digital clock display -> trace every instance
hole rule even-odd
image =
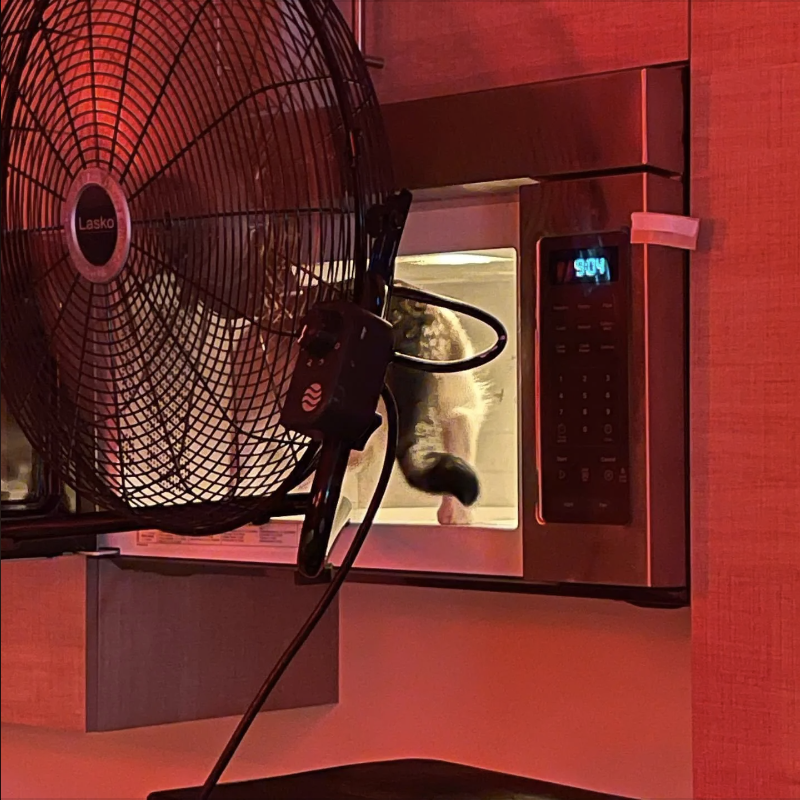
[[[578,283],[583,284],[602,284],[614,282],[618,277],[618,249],[614,247],[596,247],[557,251],[550,253],[550,284],[558,285]]]

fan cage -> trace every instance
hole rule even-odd
[[[66,483],[98,505],[176,534],[203,535],[230,530],[272,512],[285,493],[308,474],[315,448],[307,438],[280,428],[280,406],[291,376],[300,319],[316,300],[354,299],[367,267],[366,211],[387,199],[391,189],[389,159],[377,101],[365,64],[342,15],[329,0],[189,0],[167,3],[150,0],[55,0],[33,3],[11,1],[2,19],[2,381],[7,404],[33,446]],[[81,204],[98,183],[116,203],[115,232],[82,230]],[[110,242],[104,267],[89,263],[81,241]]]

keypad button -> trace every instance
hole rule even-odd
[[[620,468],[627,465],[627,347],[624,316],[628,303],[623,295],[615,296],[620,286],[608,285],[586,291],[584,287],[556,287],[549,296],[542,296],[541,385],[545,438],[542,443],[542,486],[540,502],[543,519],[553,523],[617,525],[626,523],[623,517],[629,512],[628,487],[620,483],[630,481],[629,473]]]
[[[575,520],[579,520],[583,518],[589,509],[589,504],[579,498],[568,497],[556,499],[544,509],[546,515],[548,507],[565,521]]]
[[[566,456],[556,457],[551,469],[546,473],[552,476],[560,483],[564,483],[570,480],[571,472],[569,461]]]

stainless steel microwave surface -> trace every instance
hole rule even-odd
[[[646,173],[543,184],[522,189],[522,295],[534,301],[523,305],[522,327],[532,332],[522,340],[522,440],[537,444],[537,469],[523,473],[524,575],[531,580],[665,587],[682,587],[686,580],[686,490],[685,255],[681,250],[649,245],[630,245],[628,227],[634,209],[681,214],[683,207],[682,182]],[[575,227],[575,214],[585,219]]]

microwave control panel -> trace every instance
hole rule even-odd
[[[629,233],[622,231],[540,239],[538,244],[537,283],[537,380],[538,394],[537,447],[539,478],[539,518],[542,523],[571,523],[624,525],[630,522],[629,387],[628,349],[630,276]]]

